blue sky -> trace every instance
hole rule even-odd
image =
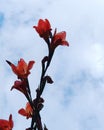
[[[45,99],[45,105],[43,110],[41,113],[43,121],[47,126],[49,130],[65,129],[68,130],[104,130],[104,35],[104,1],[102,0],[61,0],[43,0],[33,0],[29,1],[25,0],[0,0],[0,78],[0,89],[1,87],[0,96],[0,118],[8,119],[9,114],[12,113],[15,125],[14,130],[24,129],[30,125],[30,121],[19,115],[17,112],[20,108],[25,106],[26,100],[24,96],[20,93],[15,90],[11,92],[10,89],[16,79],[16,77],[11,71],[5,60],[9,60],[15,64],[20,58],[24,58],[27,62],[30,60],[35,60],[36,62],[29,78],[31,88],[34,92],[34,87],[37,88],[39,82],[41,67],[41,60],[44,55],[47,55],[47,51],[45,43],[39,37],[32,27],[33,25],[37,25],[38,19],[42,18],[45,19],[45,18],[49,19],[53,29],[55,28],[59,31],[67,31],[67,39],[70,45],[69,47],[58,47],[53,58],[52,63],[47,73],[54,79],[54,84],[47,86],[43,95]]]

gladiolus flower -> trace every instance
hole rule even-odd
[[[34,29],[35,27],[35,29],[40,36],[41,37],[45,39],[48,39],[49,38],[51,34],[51,29],[52,31],[50,23],[48,20],[48,19],[43,20],[41,19],[40,19],[37,26],[33,26]]]
[[[22,79],[27,78],[30,73],[31,68],[32,70],[33,64],[36,62],[34,61],[29,61],[28,65],[24,60],[24,59],[21,58],[19,62],[18,60],[18,65],[16,66],[9,61],[6,62],[11,66],[13,72],[17,75],[19,79]]]
[[[0,130],[12,130],[13,126],[13,124],[12,115],[10,113],[9,120],[0,119]]]
[[[29,102],[28,101],[25,108],[26,109],[22,108],[17,112],[23,116],[25,116],[27,119],[32,117],[33,111],[33,109],[31,107]]]
[[[64,31],[57,33],[56,34],[56,29],[55,31],[50,45],[51,50],[54,50],[58,45],[69,46],[69,44],[66,40],[66,32]]]
[[[13,87],[12,86],[11,91],[12,89],[16,89],[23,93],[27,98],[28,93],[27,90],[27,85],[25,80],[21,81],[15,81]]]

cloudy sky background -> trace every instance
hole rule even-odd
[[[44,108],[41,113],[43,122],[46,124],[49,130],[104,130],[104,1],[102,0],[52,0],[54,1],[48,0],[0,0],[0,89],[0,118],[8,119],[9,114],[12,113],[14,122],[15,123],[14,130],[23,130],[30,125],[30,121],[26,119],[17,113],[19,109],[25,106],[26,100],[24,96],[16,90],[10,92],[10,89],[16,79],[16,77],[11,71],[5,60],[9,60],[15,64],[20,58],[24,58],[27,62],[30,60],[35,60],[36,62],[29,78],[30,85],[32,90],[32,95],[34,95],[34,92],[38,85],[40,76],[41,68],[41,60],[43,56],[47,55],[47,47],[43,40],[37,34],[32,27],[33,25],[37,25],[37,23],[40,18],[45,19],[45,18],[49,19],[53,29],[56,28],[60,31],[66,30],[67,34],[67,39],[70,43],[70,47],[58,47],[53,58],[52,63],[47,73],[54,79],[54,84],[50,85],[47,85],[43,96],[45,99],[45,104]]]

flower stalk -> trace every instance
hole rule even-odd
[[[42,39],[46,42],[48,50],[48,55],[43,57],[42,61],[41,62],[41,66],[42,66],[41,70],[41,75],[39,83],[39,85],[36,90],[36,97],[34,98],[32,97],[28,77],[31,73],[30,71],[32,68],[35,62],[33,60],[26,63],[24,59],[22,58],[19,60],[17,65],[15,65],[9,61],[7,59],[6,61],[9,65],[14,73],[17,77],[18,80],[15,81],[13,86],[12,86],[11,90],[15,89],[22,93],[26,97],[27,101],[25,108],[21,108],[18,112],[18,113],[27,118],[25,119],[31,119],[31,123],[30,127],[25,130],[48,130],[45,124],[44,127],[41,120],[41,116],[40,111],[42,110],[43,106],[44,100],[42,97],[42,95],[46,86],[47,83],[52,84],[53,82],[52,78],[48,75],[46,74],[52,60],[54,53],[56,49],[59,45],[65,46],[69,46],[69,44],[66,40],[66,31],[58,32],[58,34],[56,28],[54,32],[52,35],[52,30],[50,22],[49,23],[48,19],[42,20],[44,19],[40,19],[37,26],[33,26],[33,27]],[[11,129],[10,130],[12,129],[13,125],[11,125]],[[10,121],[11,123],[11,120]]]

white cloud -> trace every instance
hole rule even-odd
[[[85,1],[79,0],[69,0],[59,1],[61,0],[53,1],[45,0],[44,2],[40,0],[23,1],[17,0],[0,0],[0,11],[3,16],[2,27],[0,23],[0,47],[1,45],[0,52],[0,84],[1,89],[0,96],[0,107],[2,111],[0,111],[1,118],[8,118],[9,113],[13,112],[15,124],[14,130],[23,129],[28,126],[30,122],[25,122],[25,119],[17,114],[18,109],[24,106],[25,102],[25,97],[21,94],[15,90],[11,92],[9,91],[16,77],[13,75],[5,61],[7,59],[14,63],[16,63],[22,56],[26,61],[33,60],[37,61],[30,76],[30,83],[33,91],[38,84],[41,68],[40,62],[43,55],[47,55],[47,51],[45,43],[38,36],[32,27],[32,26],[37,24],[39,18],[48,18],[52,24],[53,29],[57,27],[58,31],[63,31],[64,29],[67,33],[67,38],[70,44],[70,48],[64,47],[58,47],[53,58],[52,63],[48,72],[52,77],[55,83],[51,85],[47,85],[43,96],[46,97],[45,106],[42,112],[42,117],[43,121],[47,126],[51,130],[61,129],[78,130],[103,130],[104,128],[103,122],[104,118],[104,113],[103,111],[104,105],[103,101],[104,97],[104,90],[103,86],[104,82],[103,78],[104,74],[104,51],[103,53],[104,47],[103,43],[104,41],[103,35],[104,25],[104,19],[103,15],[104,9],[104,0],[89,0]],[[21,122],[23,122],[20,127]]]

